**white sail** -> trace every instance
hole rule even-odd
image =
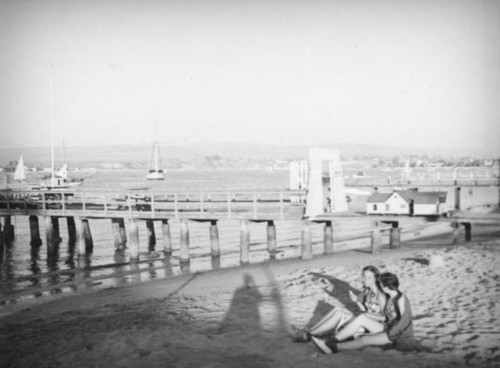
[[[155,123],[155,133],[156,139],[153,143],[153,149],[150,161],[148,167],[148,172],[145,178],[147,180],[165,180],[164,171],[160,167],[160,156],[159,147],[160,141],[157,139],[158,133],[157,125]]]
[[[65,180],[69,179],[68,178],[68,174],[67,165],[65,162],[61,169],[57,171],[56,176],[56,177],[63,178]]]
[[[14,179],[20,181],[24,181],[26,180],[26,176],[24,163],[23,156],[21,155],[14,174]]]

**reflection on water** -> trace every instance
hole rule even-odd
[[[124,267],[123,265],[126,261],[126,254],[124,250],[122,249],[117,249],[114,254],[113,259],[115,264],[118,265],[115,269],[115,278],[114,278],[116,286],[120,286],[125,284],[126,282],[126,278],[124,274]]]
[[[180,265],[178,256],[180,240],[180,222],[171,220],[171,242],[174,247],[172,256],[166,256],[160,251],[148,251],[148,234],[145,222],[141,222],[139,233],[142,252],[140,262],[130,265],[128,249],[115,251],[112,227],[109,220],[98,220],[92,219],[90,224],[94,246],[92,254],[78,255],[75,242],[67,242],[68,234],[66,221],[60,221],[59,229],[63,242],[55,246],[55,251],[48,255],[45,239],[42,244],[31,246],[30,229],[28,216],[12,217],[15,227],[16,239],[10,242],[0,241],[0,302],[7,300],[10,294],[33,290],[33,294],[45,295],[83,288],[103,288],[123,285],[129,282],[142,282],[185,273],[202,271],[239,265],[239,221],[222,220],[218,222],[221,236],[221,257],[211,257],[209,234],[205,226],[190,224],[190,243],[191,264]],[[284,258],[298,256],[300,249],[300,233],[295,222],[278,223],[280,251]],[[464,208],[481,203],[498,203],[498,188],[475,187],[463,191],[462,204]],[[259,252],[264,255],[260,260],[267,258],[266,232],[258,230],[252,233],[252,257]],[[353,226],[347,219],[341,223],[337,219],[335,225],[340,237]],[[322,247],[323,230],[318,226],[313,235],[315,246]],[[163,245],[162,232],[158,232],[158,248]],[[454,194],[449,192],[451,202]],[[360,224],[359,229],[365,226]]]

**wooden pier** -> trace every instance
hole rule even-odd
[[[67,221],[68,241],[75,244],[78,255],[90,254],[93,250],[93,240],[89,220],[96,219],[110,219],[116,252],[127,248],[131,263],[139,261],[139,221],[146,224],[148,251],[155,251],[156,242],[155,222],[161,223],[162,249],[165,255],[172,255],[172,243],[170,229],[170,220],[180,221],[179,263],[186,264],[190,263],[189,241],[189,222],[203,222],[209,224],[210,253],[213,258],[220,258],[220,247],[218,221],[228,219],[240,221],[240,264],[248,264],[250,239],[249,222],[266,223],[267,249],[271,260],[276,258],[277,240],[275,221],[292,220],[303,220],[301,232],[301,254],[303,259],[312,258],[312,245],[311,224],[316,223],[324,225],[324,254],[333,253],[333,218],[338,217],[363,216],[355,213],[327,214],[310,219],[303,219],[305,191],[269,192],[226,192],[206,193],[192,192],[163,194],[159,193],[123,193],[70,191],[2,191],[0,195],[0,245],[15,239],[14,227],[11,221],[12,216],[26,216],[29,220],[31,246],[36,247],[45,242],[48,254],[57,252],[57,244],[61,241],[59,219]],[[401,236],[400,218],[393,216],[377,217],[370,232],[372,253],[379,253],[382,249],[382,232],[389,232],[389,248],[399,248]],[[465,230],[465,241],[471,240],[471,223],[476,222],[500,222],[500,218],[471,218],[466,215],[455,214],[451,217],[430,220],[446,221],[452,224],[453,244],[458,244],[458,234],[462,225]],[[41,239],[39,217],[43,218],[45,241]]]
[[[28,216],[30,225],[31,245],[38,246],[43,243],[39,229],[39,217],[42,217],[45,230],[45,241],[48,253],[55,252],[61,237],[59,230],[59,219],[67,220],[68,240],[76,243],[76,248],[79,255],[92,253],[93,242],[89,219],[110,219],[115,249],[120,250],[127,248],[132,262],[139,261],[139,222],[145,222],[146,226],[149,251],[155,250],[156,241],[155,221],[160,223],[163,242],[163,252],[167,255],[172,254],[172,245],[169,220],[178,220],[181,224],[180,249],[179,253],[180,263],[189,263],[189,222],[205,222],[210,224],[209,233],[212,258],[220,256],[218,221],[224,219],[240,220],[241,226],[241,264],[249,263],[249,237],[248,222],[266,223],[269,253],[271,260],[275,258],[277,246],[275,220],[296,220],[302,218],[305,204],[301,199],[306,194],[302,191],[272,192],[225,192],[207,193],[191,192],[162,194],[158,193],[122,193],[70,191],[2,191],[0,195],[0,208],[2,240],[12,241],[15,236],[11,216]]]

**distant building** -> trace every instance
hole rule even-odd
[[[367,199],[366,210],[367,214],[410,215],[439,215],[446,212],[449,209],[445,206],[447,194],[446,192],[419,192],[415,189],[411,190],[400,190],[389,193],[381,193],[375,192]]]

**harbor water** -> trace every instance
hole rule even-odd
[[[84,288],[97,289],[167,277],[185,272],[197,272],[240,265],[240,223],[236,220],[223,219],[218,222],[221,254],[220,258],[213,259],[210,255],[209,223],[189,222],[191,264],[181,266],[178,255],[180,242],[180,223],[175,220],[170,221],[173,252],[171,256],[164,256],[160,225],[156,223],[157,243],[154,250],[148,250],[146,224],[139,221],[140,263],[130,263],[127,249],[115,252],[111,221],[94,219],[89,220],[94,245],[93,252],[85,256],[78,256],[74,244],[68,242],[66,223],[63,218],[59,219],[61,239],[56,254],[48,255],[45,243],[39,247],[31,247],[29,224],[27,216],[12,217],[16,237],[14,241],[4,244],[0,257],[0,303],[11,303],[27,298],[36,298],[55,293],[64,293]],[[244,170],[170,171],[164,181],[145,181],[143,171],[100,171],[86,179],[80,190],[91,191],[125,191],[161,193],[186,192],[249,191],[284,191],[289,188],[289,171]],[[291,221],[276,221],[278,246],[277,259],[299,257],[301,253],[301,237],[302,221],[298,219]],[[339,246],[357,238],[368,237],[373,218],[339,218],[334,221],[334,242]],[[268,262],[266,223],[250,223],[250,263]],[[463,208],[498,202],[498,187],[464,187],[460,198]],[[313,254],[321,254],[323,250],[323,225],[316,224],[312,226]],[[363,209],[365,197],[354,199],[351,205]],[[449,202],[454,200],[454,188],[447,187]],[[40,229],[44,243],[43,229]],[[403,228],[406,219],[402,218]]]

